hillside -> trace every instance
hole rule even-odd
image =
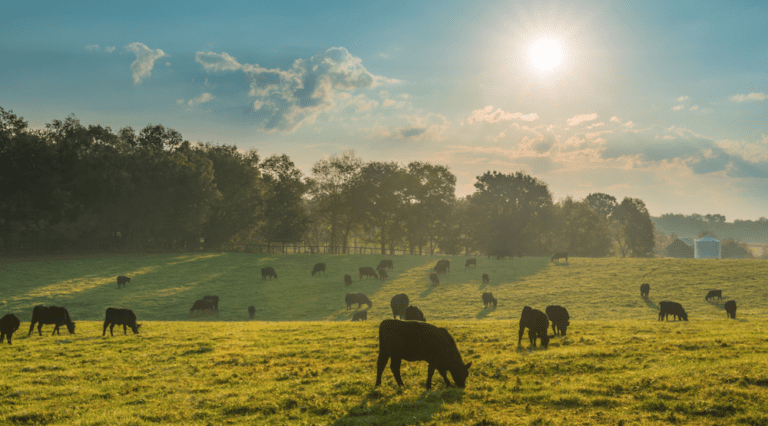
[[[439,258],[411,256],[349,255],[274,255],[231,253],[120,256],[38,262],[0,262],[0,314],[14,312],[24,323],[30,320],[32,307],[37,304],[57,304],[67,307],[74,320],[102,320],[106,308],[112,306],[134,309],[140,321],[190,320],[189,309],[195,300],[211,293],[220,297],[220,315],[194,318],[196,320],[247,321],[247,306],[255,305],[257,321],[321,320],[332,321],[350,320],[353,311],[346,310],[344,295],[349,292],[363,292],[374,302],[367,317],[375,322],[391,316],[390,298],[397,293],[408,293],[412,305],[419,305],[429,321],[478,319],[517,320],[525,304],[543,310],[549,303],[567,306],[573,320],[656,319],[656,302],[668,299],[682,303],[692,320],[725,318],[722,302],[732,299],[738,301],[738,318],[765,318],[768,314],[768,291],[763,278],[768,275],[768,260],[735,260],[571,258],[569,264],[554,264],[543,258],[520,258],[500,260],[478,257],[476,267],[464,268],[465,257],[443,257],[452,260],[451,271],[440,277],[441,285],[434,288],[429,286],[428,273]],[[376,266],[381,258],[392,258],[395,266],[388,280],[359,279],[357,271],[360,266]],[[496,310],[483,310],[480,294],[485,291],[492,291],[500,302]],[[704,296],[709,289],[723,289],[724,300],[718,304],[704,302]],[[274,266],[278,279],[262,280],[260,270],[263,266]],[[639,285],[645,282],[651,285],[650,302],[645,302],[639,296]],[[133,279],[125,288],[117,289],[115,277],[121,273]],[[310,271],[316,262],[327,262],[327,271],[312,277]],[[355,283],[348,288],[343,285],[343,274],[351,274]],[[489,273],[490,284],[481,284],[481,273]]]

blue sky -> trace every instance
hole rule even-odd
[[[38,127],[73,113],[82,123],[139,129],[157,123],[181,132],[186,139],[258,149],[262,156],[286,153],[306,175],[315,161],[351,149],[362,159],[406,162],[418,160],[447,165],[458,176],[458,194],[472,193],[475,177],[489,170],[530,173],[548,184],[556,198],[582,198],[592,192],[641,198],[654,216],[666,213],[720,213],[730,221],[768,216],[768,4],[761,2],[536,1],[500,2],[274,2],[78,2],[33,2],[5,5],[0,22],[0,104]],[[531,60],[531,45],[544,38],[556,41],[563,60],[549,72],[537,68]]]

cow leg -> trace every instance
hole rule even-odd
[[[127,327],[124,323],[123,325],[124,329],[124,335],[127,335]]]
[[[109,324],[108,321],[105,321],[103,325],[103,332],[102,336],[104,337],[105,335],[108,324]]]
[[[452,387],[452,385],[450,381],[447,377],[447,373],[446,370],[438,368],[437,370],[444,380],[444,383],[445,381],[447,387]]]
[[[529,336],[529,339],[531,343],[532,347],[536,348],[536,340],[537,334],[538,333],[534,332],[530,327],[528,332]]]
[[[113,335],[113,329],[115,324],[113,323],[111,324],[110,325],[110,333],[112,337]]]
[[[525,327],[524,326],[520,326],[519,332],[518,347],[522,346],[521,345],[522,335],[523,337]]]
[[[56,324],[55,323],[52,335],[56,334],[60,335],[59,330],[59,326],[60,325]]]
[[[4,333],[0,333],[0,344],[4,341],[5,335]],[[10,335],[9,337],[9,345],[10,343]]]
[[[12,334],[8,334],[7,335],[6,334],[7,340],[10,346],[12,344],[11,340],[12,338]],[[2,343],[2,339],[0,339],[0,343]]]
[[[428,366],[428,374],[426,384],[426,389],[429,390],[431,389],[432,379],[435,370],[435,366],[431,363]]]
[[[385,368],[389,358],[388,356],[381,352],[380,351],[379,356],[377,362],[377,376],[375,386],[379,386],[381,383],[381,379],[384,369]]]
[[[28,336],[31,335],[32,332],[34,328],[35,323],[33,320],[30,325]]]
[[[399,386],[403,386],[404,385],[400,375],[401,358],[392,357],[390,365],[390,368],[396,381]]]
[[[42,323],[38,323],[38,332],[41,337],[42,335],[41,329],[43,325]]]

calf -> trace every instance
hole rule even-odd
[[[399,387],[404,385],[400,373],[401,361],[428,361],[428,372],[426,386],[427,390],[431,389],[433,373],[436,369],[444,380],[447,386],[452,386],[445,373],[450,372],[454,381],[459,388],[465,388],[469,369],[473,363],[464,364],[454,340],[445,328],[439,328],[433,325],[417,321],[402,321],[394,319],[386,319],[379,325],[379,354],[377,362],[377,373],[375,386],[381,385],[382,374],[390,358],[391,362],[390,368]]]
[[[482,283],[484,284],[488,284],[489,282],[489,277],[487,273],[483,273],[482,276]]]
[[[431,272],[429,277],[433,287],[439,285],[439,278],[437,274],[433,272],[432,274]]]
[[[219,297],[214,295],[210,296],[207,295],[203,297],[203,300],[210,300],[213,304],[213,310],[217,315],[219,310],[218,307],[219,301]]]
[[[553,332],[555,336],[559,335],[564,336],[566,335],[567,328],[569,325],[569,314],[566,308],[562,307],[558,305],[550,305],[545,308],[545,312],[548,318],[552,323]]]
[[[710,290],[705,297],[705,301],[709,301],[714,299],[717,298],[718,300],[722,300],[722,290]]]
[[[210,299],[202,299],[194,302],[193,306],[189,312],[190,316],[196,311],[203,313],[206,311],[213,313],[215,312],[215,308],[214,301]]]
[[[262,279],[264,280],[268,277],[277,279],[278,277],[274,268],[272,267],[266,267],[261,269]]]
[[[422,311],[416,306],[409,306],[405,311],[405,320],[414,320],[419,321],[426,322],[425,318]]]
[[[645,283],[641,284],[640,289],[641,298],[648,300],[650,287],[648,283]]]
[[[366,321],[367,319],[367,312],[369,311],[365,310],[367,311],[358,311],[353,314],[352,322],[353,321]]]
[[[450,270],[450,261],[448,260],[439,260],[434,268],[434,271],[439,274],[441,274],[445,273]]]
[[[567,264],[568,262],[568,252],[560,252],[556,253],[552,256],[550,261],[553,262],[557,259],[559,264],[559,259],[564,258],[565,258]]]
[[[312,276],[316,275],[314,274],[322,271],[324,275],[324,273],[326,269],[326,263],[319,263],[315,264],[311,273]]]
[[[469,258],[471,259],[467,259],[465,263],[465,267],[474,266],[476,266],[476,258]]]
[[[409,306],[409,299],[407,295],[403,293],[396,295],[392,297],[391,302],[391,307],[393,315],[393,318],[397,318],[399,316],[402,320],[405,316],[407,307]]]
[[[346,304],[347,306],[347,310],[351,309],[351,304],[358,303],[358,310],[362,304],[366,304],[370,307],[372,307],[372,303],[366,295],[362,293],[348,293],[345,297]]]
[[[123,325],[125,335],[127,335],[127,327],[131,328],[134,334],[138,334],[138,330],[141,325],[136,323],[136,315],[131,309],[107,308],[103,328],[103,332],[102,336],[105,336],[106,330],[109,325],[110,335],[113,336],[113,329],[115,325]]]
[[[549,321],[547,316],[545,313],[527,306],[525,306],[522,312],[519,327],[519,334],[518,347],[521,346],[521,342],[525,328],[528,328],[529,339],[531,343],[532,347],[536,347],[536,338],[541,339],[541,347],[548,348],[549,339],[547,332],[549,325]]]
[[[376,269],[380,269],[384,268],[393,269],[393,261],[391,260],[381,260],[378,265]]]
[[[128,283],[132,280],[128,277],[124,276],[120,275],[122,276],[118,276],[117,279],[118,288],[124,287],[126,283]]]
[[[55,326],[52,334],[59,334],[59,327],[66,324],[69,334],[75,334],[75,324],[71,319],[66,308],[57,306],[48,306],[38,305],[33,308],[32,318],[28,335],[31,335],[35,323],[38,323],[38,334],[42,336],[41,329],[44,324],[54,324]]]
[[[255,317],[255,312],[256,310],[254,306],[252,305],[248,307],[248,311],[249,317],[252,321]]]
[[[736,310],[737,308],[736,303],[734,300],[730,300],[725,303],[724,307],[726,311],[727,317],[732,319],[736,319]]]
[[[367,278],[373,277],[377,279],[378,279],[378,275],[377,274],[372,267],[360,267],[359,270],[359,275],[361,280],[365,275],[366,277]]]
[[[671,315],[676,319],[680,319],[688,321],[688,317],[686,313],[681,304],[675,302],[665,301],[661,301],[659,304],[659,320],[663,320],[668,319],[668,316]]]
[[[384,268],[380,268],[379,270],[378,268],[378,273],[381,280],[384,280],[389,277],[385,269]]]
[[[20,321],[13,313],[7,314],[0,319],[0,343],[2,343],[7,336],[8,345],[12,344],[12,336],[15,331],[17,331],[20,326]]]
[[[352,285],[353,282],[351,276],[347,274],[344,276],[344,280],[345,286],[349,286]]]
[[[493,296],[491,292],[484,292],[482,295],[482,299],[484,304],[484,308],[489,308],[492,304],[495,309],[497,305],[497,299]]]

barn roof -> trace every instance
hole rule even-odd
[[[706,236],[702,238],[697,240],[695,241],[697,242],[720,242],[720,241],[710,236]]]
[[[684,242],[679,239],[675,239],[674,241],[665,248],[665,250],[668,256],[676,258],[694,258],[694,248],[688,245]]]

